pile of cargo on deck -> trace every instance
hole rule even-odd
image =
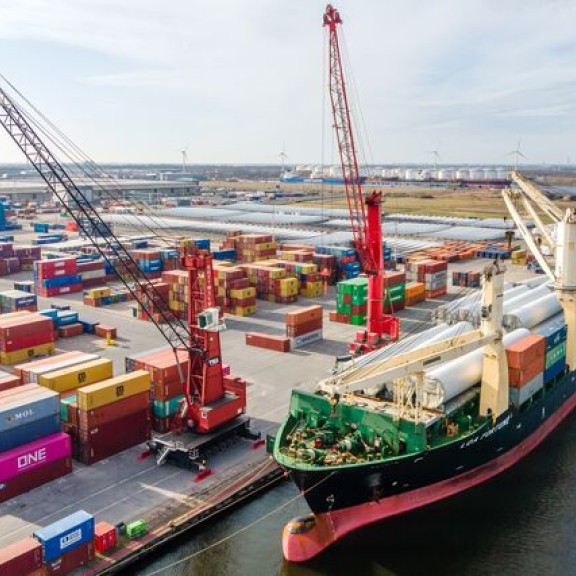
[[[336,312],[330,312],[330,320],[358,326],[366,325],[368,297],[368,277],[359,277],[337,283]],[[385,285],[386,293],[384,311],[387,315],[405,309],[406,277],[403,272],[385,271]]]
[[[447,293],[448,270],[446,261],[432,260],[422,260],[410,259],[405,264],[406,279],[410,281],[423,282],[425,285],[426,299],[434,299]]]
[[[0,363],[7,365],[18,363],[34,357],[53,354],[55,350],[55,338],[52,320],[41,314],[25,311],[3,314],[0,318]]]
[[[94,542],[95,532],[95,523],[94,516],[84,511],[80,510],[60,520],[42,528],[36,529],[33,536],[41,546],[44,568],[47,575],[57,574],[62,575],[68,574],[91,561],[95,556]]]
[[[0,503],[66,474],[72,471],[70,437],[60,432],[60,398],[58,393],[36,384],[24,384],[0,391],[0,484],[4,485],[0,493]]]
[[[82,290],[82,279],[78,272],[78,265],[75,257],[55,258],[57,259],[39,260],[34,263],[34,278],[36,287],[35,291],[37,295],[47,297],[77,292]]]
[[[272,235],[262,234],[244,234],[227,238],[221,247],[225,248],[234,249],[237,261],[248,263],[264,260],[276,257],[277,244]]]
[[[529,400],[559,375],[564,373],[566,369],[566,326],[562,323],[558,323],[545,329],[543,334],[532,334],[508,347],[506,351],[508,367],[510,402],[519,407]]]
[[[145,371],[141,370],[115,377],[76,389],[76,393],[63,399],[61,403],[62,428],[72,436],[74,458],[86,464],[91,464],[146,441],[150,434],[150,375]]]

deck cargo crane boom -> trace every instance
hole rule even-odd
[[[502,191],[505,203],[523,238],[536,259],[544,271],[554,283],[554,287],[563,310],[565,322],[567,326],[566,361],[571,371],[576,367],[576,265],[576,210],[568,208],[564,214],[556,205],[526,177],[515,171],[512,175],[512,179],[517,185],[519,189],[506,189]],[[555,263],[554,268],[549,264],[533,236],[526,226],[517,207],[519,199],[547,244],[552,248]],[[555,227],[555,238],[544,225],[538,211],[547,216]]]
[[[384,269],[381,211],[382,196],[380,192],[375,191],[364,197],[353,129],[343,70],[338,31],[338,26],[343,23],[339,13],[332,5],[328,5],[325,12],[323,22],[329,33],[329,88],[334,128],[337,141],[353,237],[354,246],[358,254],[362,267],[368,278],[367,334],[376,335],[376,341],[396,341],[399,334],[399,318],[384,313],[386,285]],[[365,343],[361,352],[369,350]]]
[[[179,350],[185,351],[188,359],[186,376],[180,370],[185,392],[185,405],[182,411],[182,418],[188,427],[202,433],[209,433],[231,423],[239,415],[245,412],[245,395],[235,382],[231,387],[225,387],[221,360],[219,331],[221,327],[218,309],[215,304],[212,263],[212,255],[199,251],[195,253],[181,253],[181,263],[188,272],[189,306],[187,322],[173,317],[165,308],[160,308],[161,322],[157,322],[149,315],[161,335],[172,348],[177,358]],[[0,87],[0,123],[37,171],[51,191],[59,200],[105,259],[111,254],[128,265],[118,275],[137,302],[148,312],[152,299],[164,300],[153,283],[139,274],[138,266],[130,253],[118,239],[63,166],[53,155],[25,115],[6,92]],[[106,231],[99,242],[86,229]],[[244,418],[236,420],[244,425]]]

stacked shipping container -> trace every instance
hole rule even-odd
[[[34,277],[36,289],[36,294],[47,297],[81,291],[82,289],[82,279],[78,272],[78,265],[75,257],[65,257],[56,259],[42,260],[34,261]]]
[[[247,316],[256,312],[256,291],[255,287],[251,286],[245,270],[243,268],[234,266],[228,266],[224,264],[215,264],[214,269],[216,298],[218,306],[225,312],[240,316]]]
[[[22,311],[21,312],[9,313],[0,317],[0,362],[7,365],[17,363],[36,356],[53,354],[55,350],[53,324],[51,319],[39,314]]]
[[[406,279],[410,281],[421,282],[425,283],[426,299],[432,299],[447,294],[447,280],[448,276],[447,267],[448,265],[446,261],[426,260],[408,260],[405,264]]]
[[[323,331],[323,310],[321,305],[309,306],[311,307],[301,308],[287,313],[286,318],[286,334],[290,339],[290,348],[295,349],[318,340],[322,339]]]

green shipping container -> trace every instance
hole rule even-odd
[[[560,344],[553,348],[548,352],[546,354],[546,361],[545,366],[547,370],[549,368],[561,360],[566,356],[566,342],[561,342]]]
[[[337,312],[339,313],[346,314],[350,314],[351,310],[351,305],[347,304],[337,305]]]
[[[352,315],[351,317],[350,324],[357,326],[361,326],[366,324],[366,315]]]
[[[126,525],[126,535],[130,538],[136,538],[144,535],[147,531],[146,524],[145,520],[137,520]]]
[[[153,405],[153,411],[155,416],[159,418],[165,418],[173,415],[177,413],[180,408],[180,402],[184,399],[184,395],[180,395],[165,401],[154,400]]]
[[[61,399],[60,404],[60,418],[62,422],[69,422],[68,408],[69,404],[73,403],[77,401],[77,395],[70,395],[65,398]]]

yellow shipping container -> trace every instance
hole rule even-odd
[[[269,278],[272,279],[282,279],[286,278],[287,273],[285,269],[281,268],[270,268],[269,271]]]
[[[233,312],[230,312],[234,315],[241,316],[246,316],[254,314],[256,311],[256,306],[247,306],[245,307],[235,307],[233,308]]]
[[[233,298],[241,299],[253,297],[256,295],[256,291],[254,287],[250,287],[242,289],[234,289],[230,290],[230,297]]]
[[[35,357],[40,356],[50,355],[54,353],[56,347],[54,343],[48,343],[29,348],[27,348],[11,352],[0,352],[0,363],[6,365],[20,363]],[[2,315],[3,318],[9,315]]]
[[[139,370],[78,389],[78,398],[77,400],[79,408],[83,410],[92,410],[115,402],[124,398],[148,391],[150,390],[150,375],[147,371]]]
[[[91,298],[99,298],[109,296],[111,295],[111,291],[110,287],[101,287],[99,288],[94,288],[86,290],[86,296],[90,297]]]
[[[184,303],[176,300],[169,300],[169,308],[172,310],[183,310],[184,308]]]
[[[280,296],[288,296],[297,295],[299,290],[298,281],[296,278],[285,278],[280,280]]]
[[[112,378],[113,374],[113,364],[111,360],[104,358],[73,366],[52,372],[40,375],[38,382],[41,385],[60,393]]]

